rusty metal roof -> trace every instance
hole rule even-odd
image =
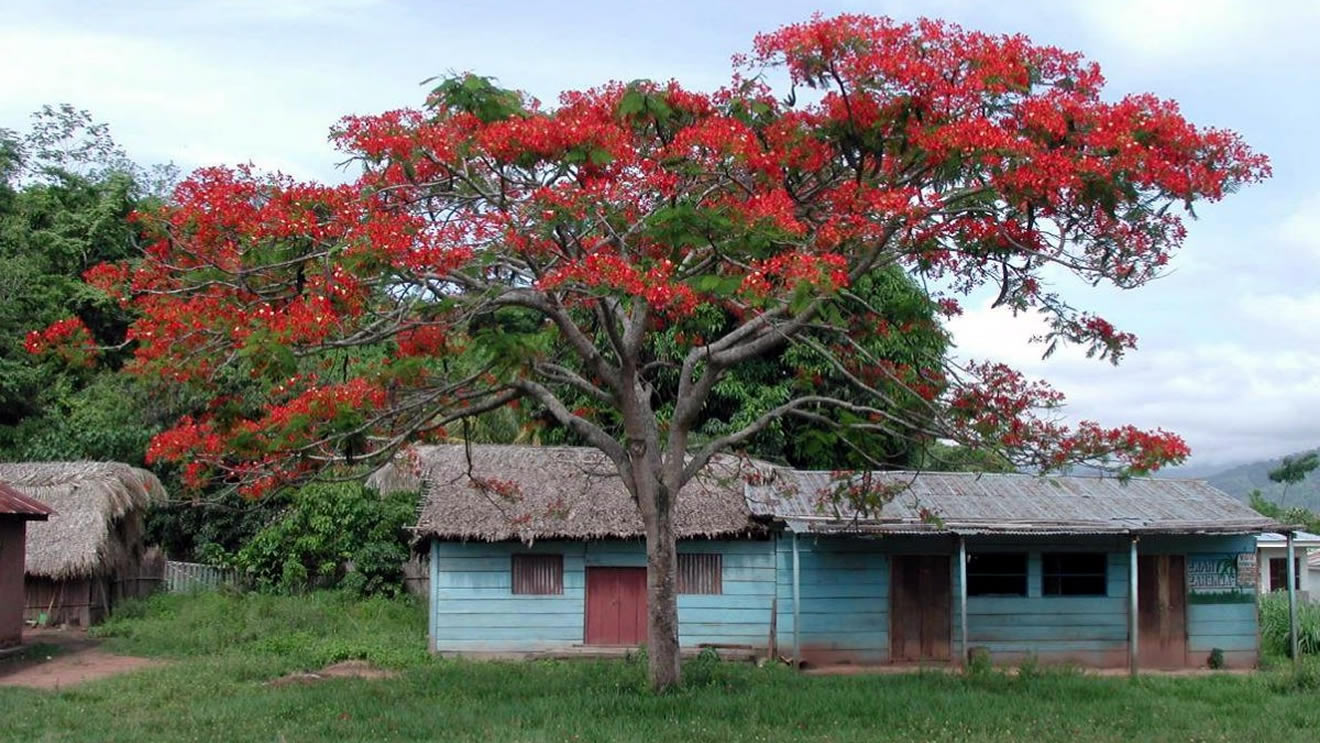
[[[794,531],[893,534],[1129,534],[1152,533],[1187,534],[1203,533],[1244,534],[1286,530],[1285,526],[1259,514],[1243,503],[1201,481],[1146,478],[1118,478],[979,473],[871,472],[872,485],[899,491],[878,513],[860,514],[829,496],[842,484],[859,481],[860,474],[775,469],[772,477],[747,488],[749,506],[754,515],[781,520]]]
[[[16,515],[27,520],[46,520],[54,511],[43,503],[0,481],[0,515]]]

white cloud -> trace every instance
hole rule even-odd
[[[1234,0],[1161,0],[1157,2],[1146,0],[1111,0],[1107,2],[1088,1],[1079,4],[1079,12],[1097,28],[1123,45],[1142,53],[1161,56],[1170,56],[1221,45],[1225,40],[1254,23],[1248,4]]]
[[[1305,345],[1273,351],[1250,348],[1240,342],[1196,343],[1130,353],[1119,366],[1085,358],[1078,348],[1065,348],[1047,360],[1040,359],[1040,346],[1026,342],[1045,328],[1038,316],[1018,316],[987,308],[977,308],[950,323],[961,358],[999,360],[1035,377],[1044,378],[1068,397],[1065,417],[1073,421],[1088,419],[1107,425],[1133,424],[1143,427],[1161,427],[1184,436],[1193,449],[1193,463],[1199,466],[1226,464],[1271,456],[1320,443],[1320,350]],[[1320,312],[1320,297],[1263,299],[1259,310],[1266,313],[1271,302],[1301,302],[1307,312]]]
[[[1188,61],[1192,58],[1201,63],[1219,64],[1253,55],[1279,52],[1280,47],[1298,43],[1311,36],[1309,29],[1320,14],[1320,10],[1312,0],[1275,0],[1265,3],[1248,0],[1080,0],[1072,7],[1089,29],[1114,46],[1151,59]]]
[[[9,75],[0,82],[0,112],[12,128],[44,103],[68,102],[91,111],[98,120],[110,122],[112,133],[135,158],[149,162],[173,160],[186,169],[204,165],[255,162],[268,170],[282,170],[301,177],[333,178],[334,151],[325,141],[329,128],[346,109],[332,95],[338,88],[362,83],[339,72],[333,82],[314,68],[280,69],[268,59],[237,54],[220,66],[211,53],[180,43],[133,38],[109,33],[45,30],[37,34],[11,27],[0,31],[0,46],[15,57],[46,60],[19,75]]]
[[[212,10],[222,14],[262,20],[294,20],[298,21],[313,20],[325,21],[329,20],[340,21],[350,19],[362,12],[384,5],[385,0],[223,0],[212,5]]]
[[[1278,238],[1285,247],[1304,260],[1320,262],[1320,193],[1315,193],[1301,201],[1291,213],[1280,223],[1277,233]]]
[[[1295,344],[1320,340],[1320,291],[1307,294],[1293,295],[1283,293],[1251,294],[1242,298],[1239,304],[1245,316],[1260,326],[1279,332],[1278,341],[1283,344]]]

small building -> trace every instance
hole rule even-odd
[[[1165,668],[1202,667],[1218,649],[1229,667],[1251,667],[1257,662],[1255,537],[1281,526],[1200,481],[958,473],[838,473],[794,471],[724,456],[684,489],[677,499],[679,635],[683,648],[730,647],[817,664],[958,663],[979,647],[995,662],[1069,662],[1092,666]],[[594,448],[477,446],[422,447],[414,452],[424,497],[415,534],[430,556],[429,634],[432,650],[444,653],[493,654],[577,653],[640,645],[647,635],[645,553],[640,516],[609,461]],[[834,508],[828,492],[861,483],[898,494],[876,516]]]
[[[59,463],[0,463],[0,479],[21,493],[49,505],[55,512],[47,521],[29,524],[26,541],[24,617],[28,620],[88,626],[102,619],[119,599],[144,593],[155,587],[138,580],[144,551],[145,514],[151,504],[165,501],[166,493],[159,480],[150,472],[121,463],[67,462]]]
[[[1287,537],[1283,534],[1271,532],[1260,535],[1257,539],[1258,565],[1259,573],[1258,588],[1261,594],[1287,590]],[[1295,589],[1298,593],[1299,600],[1310,600],[1315,589],[1320,587],[1320,582],[1315,582],[1308,568],[1310,556],[1314,552],[1320,555],[1320,535],[1299,531],[1293,534],[1295,578]]]
[[[24,587],[24,563],[26,528],[29,521],[45,521],[53,512],[46,505],[0,482],[0,649],[21,644],[23,627]]]

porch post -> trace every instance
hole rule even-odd
[[[967,577],[967,558],[965,538],[961,533],[958,537],[958,566],[960,638],[961,665],[965,669],[970,660],[968,644]]]
[[[800,628],[800,569],[798,541],[797,533],[793,531],[792,544],[792,566],[793,620],[793,649],[794,667],[800,667],[801,661]]]
[[[428,550],[429,560],[428,571],[429,581],[427,594],[428,612],[428,644],[431,652],[437,652],[436,635],[438,620],[439,571],[438,566],[438,540],[431,538]]]
[[[1296,601],[1296,587],[1297,581],[1295,559],[1294,534],[1290,530],[1286,535],[1286,574],[1290,625],[1289,638],[1292,661],[1295,669],[1300,670],[1300,663],[1297,606]]]
[[[1130,542],[1129,587],[1129,666],[1130,674],[1135,676],[1138,671],[1139,631],[1138,604],[1138,540],[1137,536],[1132,536]]]

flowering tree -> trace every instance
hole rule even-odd
[[[442,80],[422,108],[344,119],[334,138],[363,168],[355,182],[333,187],[223,168],[198,171],[177,189],[170,207],[140,217],[151,243],[137,262],[102,265],[85,277],[141,313],[129,332],[138,373],[224,387],[207,414],[187,419],[154,440],[150,457],[185,462],[191,481],[221,476],[257,494],[342,462],[381,463],[406,443],[442,435],[455,422],[526,398],[611,459],[638,506],[647,532],[650,672],[658,689],[678,680],[674,513],[678,491],[717,452],[736,449],[777,420],[792,415],[824,426],[955,441],[1001,452],[1023,466],[1046,470],[1084,462],[1140,473],[1186,456],[1186,445],[1172,434],[1084,423],[1071,429],[1044,413],[1062,401],[1056,392],[998,364],[894,364],[853,340],[853,330],[879,328],[884,313],[851,288],[872,271],[896,265],[925,280],[945,313],[958,313],[957,297],[990,286],[1007,308],[1044,311],[1053,321],[1049,342],[1073,342],[1116,362],[1136,339],[1043,288],[1042,273],[1056,269],[1127,289],[1155,277],[1185,236],[1180,213],[1268,175],[1268,163],[1231,132],[1194,127],[1170,103],[1147,94],[1103,101],[1100,70],[1078,55],[930,20],[903,25],[883,18],[847,15],[789,26],[758,37],[728,86],[710,94],[643,80],[565,94],[553,109],[473,75]],[[797,390],[716,435],[693,433],[704,404],[732,370],[787,348],[804,349],[864,396]],[[29,337],[33,352],[56,347],[77,360],[88,338],[74,322]],[[725,317],[712,336],[707,312]],[[782,78],[788,89],[774,96],[769,81]]]

